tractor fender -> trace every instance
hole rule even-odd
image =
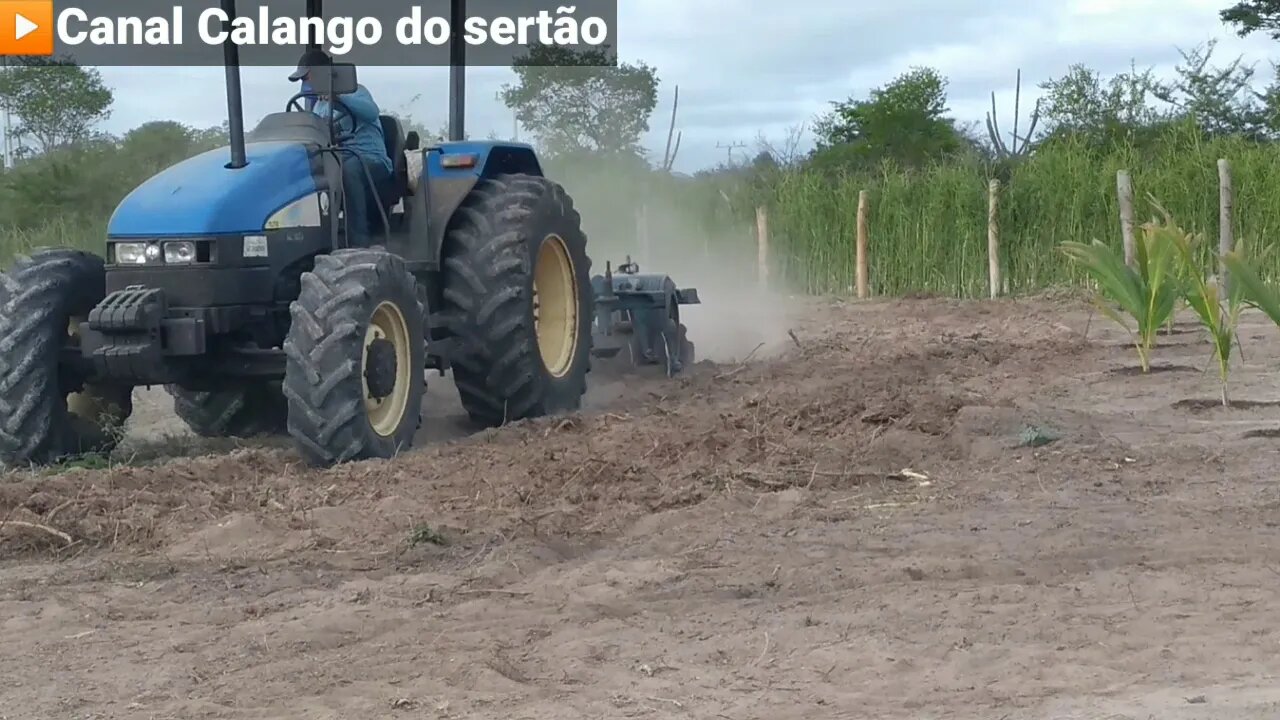
[[[623,302],[637,308],[644,307],[660,307],[669,310],[676,305],[701,304],[696,288],[680,288],[669,275],[657,273],[613,274],[613,291]],[[592,278],[593,289],[598,296],[603,295],[605,291],[605,279],[601,274]]]
[[[665,306],[674,295],[677,289],[673,280],[665,274],[653,273],[639,273],[635,274],[617,274],[613,276],[613,284],[614,292],[620,296],[624,295],[636,297],[647,296],[655,306]]]
[[[617,318],[637,327],[652,327],[663,322],[664,318],[672,318],[679,323],[679,290],[673,280],[667,275],[655,273],[638,273],[634,274],[615,274],[612,278],[614,300],[607,305],[609,311],[618,313]],[[602,274],[592,277],[593,292],[598,299],[606,295],[606,282]]]
[[[439,270],[445,236],[456,212],[478,182],[483,179],[505,174],[523,174],[540,177],[544,174],[532,146],[520,143],[484,141],[444,142],[415,152],[421,155],[421,160],[411,161],[410,167],[422,168],[411,175],[410,187],[418,209],[426,212],[412,214],[417,219],[411,228],[412,237],[426,237],[426,243],[411,243],[407,259],[420,263],[428,269]]]

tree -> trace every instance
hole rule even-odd
[[[1273,64],[1273,79],[1263,92],[1259,94],[1260,110],[1265,128],[1273,137],[1280,135],[1280,64]]]
[[[121,142],[121,151],[128,160],[148,174],[154,173],[192,154],[194,134],[193,129],[174,121],[152,121],[139,126],[126,133]]]
[[[787,128],[784,136],[780,142],[775,142],[762,132],[758,132],[756,140],[757,155],[753,163],[758,169],[762,162],[771,163],[772,167],[781,168],[794,168],[803,161],[805,153],[800,150],[807,130],[807,124],[802,123],[798,125],[792,125]]]
[[[946,94],[947,80],[932,68],[914,68],[882,87],[872,90],[867,99],[851,99],[832,103],[834,109],[816,120],[814,128],[817,141],[816,154],[826,154],[829,159],[839,156],[839,164],[854,163],[871,164],[890,159],[912,166],[964,150],[968,145],[952,118],[947,117]]]
[[[176,163],[200,153],[226,144],[226,130],[220,126],[199,130],[175,121],[160,120],[145,123],[127,132],[121,140],[119,148],[121,158],[136,170],[139,181]]]
[[[1198,46],[1190,51],[1180,51],[1184,61],[1176,69],[1176,79],[1166,83],[1155,83],[1152,88],[1152,95],[1174,107],[1180,116],[1193,120],[1204,132],[1212,135],[1239,134],[1261,140],[1265,131],[1267,111],[1259,102],[1262,97],[1253,88],[1254,67],[1242,64],[1242,58],[1238,57],[1223,68],[1210,65],[1217,40],[1211,40],[1206,45]]]
[[[1236,4],[1220,12],[1220,19],[1227,25],[1234,26],[1239,36],[1244,37],[1258,31],[1265,31],[1274,39],[1280,40],[1280,0],[1242,0]]]
[[[1163,118],[1150,101],[1154,96],[1156,82],[1150,69],[1139,71],[1132,63],[1129,72],[1117,74],[1105,82],[1098,72],[1081,64],[1073,64],[1062,77],[1042,82],[1039,86],[1044,92],[1040,108],[1045,130],[1050,139],[1070,136],[1085,139],[1094,144],[1103,145],[1122,140],[1133,140],[1136,133],[1157,123]]]
[[[199,150],[209,150],[226,146],[229,141],[229,123],[225,119],[219,125],[193,131],[192,142]]]
[[[658,80],[654,69],[642,62],[610,64],[611,60],[604,49],[578,50],[555,46],[537,46],[513,65],[517,83],[504,85],[498,96],[515,112],[520,123],[538,139],[548,155],[581,153],[642,155],[641,137],[649,128],[649,119],[656,105]]]
[[[72,60],[56,58],[17,58],[14,64],[0,70],[0,106],[6,107],[18,121],[13,134],[21,140],[32,139],[41,153],[89,138],[95,124],[109,117],[114,94],[105,85],[98,70],[81,68]]]

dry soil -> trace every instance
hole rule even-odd
[[[598,381],[584,413],[470,433],[447,382],[433,379],[423,446],[401,458],[316,471],[302,467],[288,446],[215,447],[170,435],[175,422],[156,394],[143,395],[127,464],[8,475],[0,483],[0,606],[0,718],[239,719],[290,718],[696,718],[1272,718],[1280,716],[1280,490],[1273,473],[1280,450],[1279,332],[1264,319],[1247,316],[1231,409],[1215,408],[1218,389],[1207,346],[1196,327],[1180,322],[1156,352],[1156,371],[1142,376],[1124,334],[1072,297],[1011,301],[809,302],[780,339],[736,335],[733,353],[708,342],[711,358],[677,381],[646,377]]]

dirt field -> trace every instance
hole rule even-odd
[[[0,532],[0,718],[192,719],[197,718],[698,718],[1276,718],[1280,708],[1280,490],[1275,481],[1280,432],[1280,331],[1249,315],[1233,394],[1251,402],[1230,411],[1211,408],[1218,392],[1206,345],[1190,324],[1165,339],[1155,358],[1162,371],[1141,377],[1122,333],[1072,298],[985,303],[914,300],[865,304],[807,303],[779,340],[738,334],[733,352],[695,321],[693,338],[716,356],[679,381],[637,380],[599,384],[587,412],[468,436],[448,381],[434,380],[426,447],[397,460],[316,472],[301,468],[288,448],[259,447],[138,465],[175,421],[164,413],[143,413],[135,432],[141,452],[135,465],[8,477],[0,486],[0,517],[41,524],[73,538],[8,524]],[[161,454],[180,455],[210,448],[174,438]]]

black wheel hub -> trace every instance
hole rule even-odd
[[[371,398],[380,399],[389,396],[394,389],[397,370],[396,356],[394,344],[390,341],[379,337],[371,342],[367,349],[365,378]]]

